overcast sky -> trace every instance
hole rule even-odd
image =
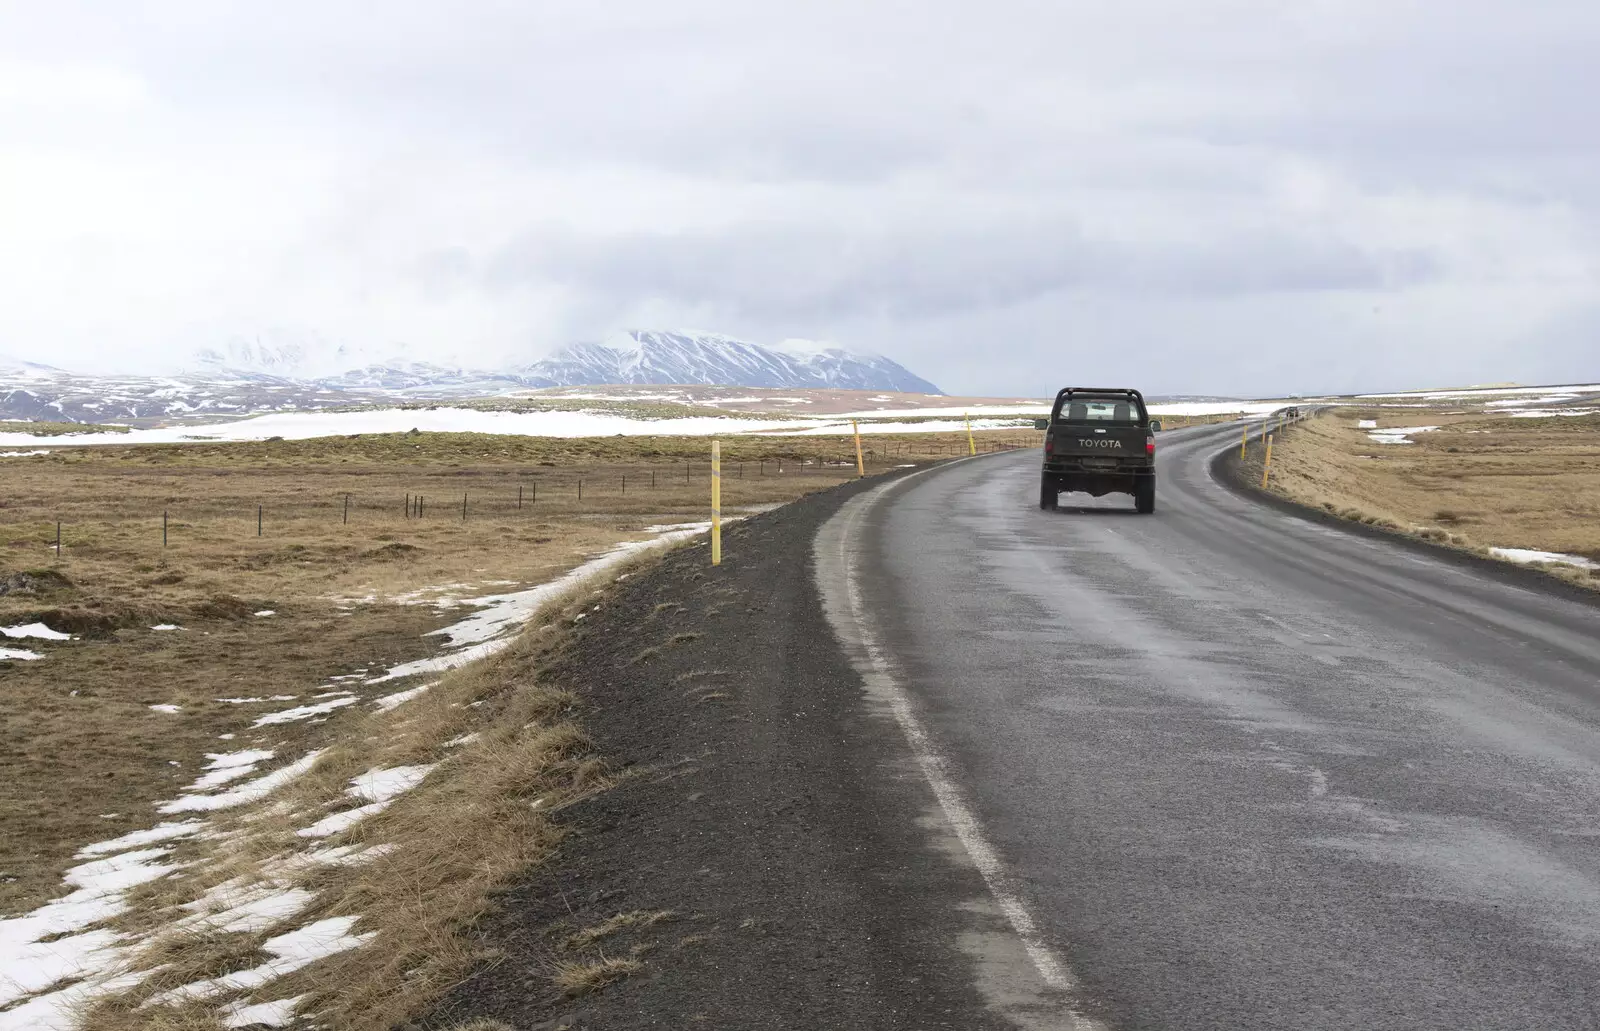
[[[803,337],[886,354],[955,393],[1044,393],[1067,381],[1136,385],[1154,392],[1256,393],[1600,379],[1600,12],[1594,0],[982,0],[455,0],[449,3],[0,0],[0,353],[83,369],[171,365],[199,346],[267,331],[470,365],[526,359],[624,327],[709,329],[764,342]]]

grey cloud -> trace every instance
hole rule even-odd
[[[481,273],[497,289],[513,289],[525,282],[559,282],[587,293],[613,297],[623,308],[646,298],[723,311],[736,318],[773,321],[873,317],[930,318],[951,313],[1011,307],[1048,294],[1094,290],[1210,295],[1343,290],[1392,290],[1426,281],[1438,274],[1438,262],[1424,252],[1369,253],[1347,242],[1265,234],[1193,244],[1143,245],[1088,238],[1070,219],[1053,222],[975,226],[908,225],[873,234],[809,227],[749,227],[727,234],[645,234],[600,238],[553,230],[532,234],[490,260]]]
[[[193,0],[61,1],[0,12],[0,163],[28,203],[0,211],[17,245],[0,258],[0,337],[55,354],[153,354],[189,324],[295,323],[338,337],[406,338],[420,357],[449,354],[469,331],[475,347],[553,346],[630,322],[697,325],[767,340],[806,334],[885,352],[952,389],[1016,390],[1068,340],[1171,377],[1220,390],[1435,374],[1445,362],[1483,378],[1547,377],[1582,366],[1600,274],[1600,134],[1590,97],[1600,94],[1600,7],[1466,0],[1449,8],[1375,0],[1290,6],[1273,0],[1132,0],[1112,5],[1023,0],[745,4],[722,0],[438,4],[417,0],[240,5]],[[127,109],[7,106],[12,82],[67,83],[80,68],[139,84]],[[1255,360],[1264,338],[1296,342],[1266,366]]]

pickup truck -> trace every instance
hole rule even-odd
[[[1111,493],[1132,493],[1137,513],[1148,514],[1155,511],[1155,432],[1160,425],[1151,421],[1141,393],[1134,389],[1088,388],[1065,388],[1057,393],[1049,419],[1035,424],[1045,430],[1040,498],[1040,509],[1056,510],[1061,492],[1083,492],[1098,497]]]

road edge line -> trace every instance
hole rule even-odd
[[[909,691],[897,674],[895,664],[880,645],[861,596],[856,558],[851,553],[861,519],[906,484],[928,473],[987,456],[969,456],[890,481],[849,501],[820,527],[813,545],[813,571],[825,612],[841,646],[863,679],[868,691],[887,704],[952,833],[956,836],[1045,986],[1068,995],[1067,1014],[1074,1031],[1099,1031],[1103,1025],[1081,1013],[1077,1004],[1081,991],[1079,982],[1044,938],[1037,922],[1016,889],[976,815],[951,776],[949,763],[939,752],[917,714]],[[834,596],[841,587],[843,598]]]

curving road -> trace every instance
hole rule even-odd
[[[906,694],[905,716],[953,793],[989,857],[1014,924],[1064,967],[1072,989],[1055,1020],[1036,1005],[1030,1024],[1069,1026],[1068,1006],[1116,1029],[1559,1031],[1600,1028],[1600,609],[1260,506],[1214,483],[1207,466],[1237,426],[1163,434],[1157,514],[1134,516],[1130,498],[1063,496],[1062,512],[1038,511],[1036,452],[955,462],[854,501],[836,519],[853,602],[878,662]]]

